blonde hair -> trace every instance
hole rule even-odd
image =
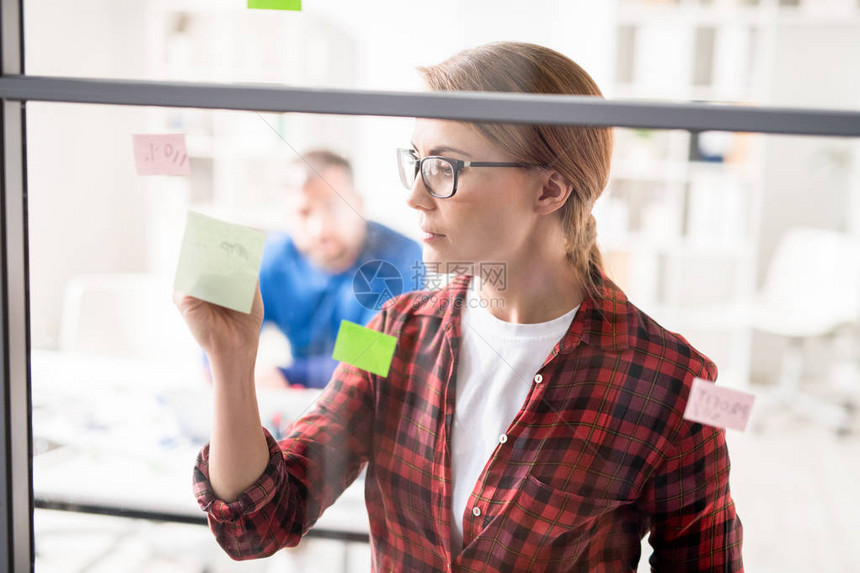
[[[557,171],[574,190],[559,212],[564,231],[566,257],[589,293],[595,292],[599,273],[603,268],[603,259],[596,242],[596,223],[591,213],[593,205],[608,184],[613,142],[612,127],[602,127],[472,122],[473,126],[490,142],[509,154],[514,161],[542,165]],[[601,91],[587,72],[572,60],[557,51],[534,44],[510,42],[497,42],[462,51],[436,65],[418,68],[427,86],[434,91],[474,91],[582,95],[602,97]]]

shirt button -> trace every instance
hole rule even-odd
[[[473,515],[477,517],[481,515],[481,511],[479,507],[478,506],[474,506],[472,510]]]
[[[539,373],[535,375],[534,379],[535,383],[541,383],[543,380],[543,376]]]
[[[508,439],[506,434],[501,434],[499,438],[499,442],[503,444],[507,442],[507,438]]]

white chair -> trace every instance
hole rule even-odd
[[[827,230],[807,228],[793,228],[786,233],[779,244],[767,272],[765,283],[757,298],[752,314],[753,328],[788,338],[788,344],[783,353],[776,391],[769,396],[774,403],[786,406],[842,433],[847,432],[851,426],[853,407],[849,404],[836,404],[801,390],[804,344],[807,339],[833,335],[842,330],[856,332],[860,323],[860,241],[846,234]]]
[[[174,361],[200,360],[197,346],[172,301],[172,286],[168,280],[148,273],[91,273],[79,275],[70,280],[64,291],[59,340],[59,349],[63,351]]]

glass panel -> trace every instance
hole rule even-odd
[[[610,97],[743,102],[761,104],[856,109],[860,102],[854,72],[860,57],[860,8],[854,0],[764,0],[620,0],[591,3],[541,1],[528,4],[479,0],[415,0],[407,11],[391,0],[367,5],[346,0],[305,1],[301,11],[247,9],[243,0],[147,0],[119,3],[108,0],[88,0],[84,5],[46,0],[28,0],[25,4],[26,67],[28,74],[212,82],[240,82],[306,87],[411,90],[424,89],[416,67],[433,64],[463,48],[505,38],[548,45],[573,56],[587,68]]]
[[[212,388],[205,359],[171,300],[188,210],[268,232],[266,274],[267,308],[291,304],[302,310],[298,317],[289,309],[272,317],[263,330],[257,363],[261,421],[276,439],[284,436],[287,425],[315,402],[337,363],[330,358],[340,319],[366,324],[384,302],[379,279],[370,278],[371,293],[358,292],[354,281],[380,260],[393,267],[400,281],[395,295],[423,282],[417,222],[405,203],[393,149],[409,141],[411,120],[310,116],[33,103],[28,103],[29,210],[34,460],[34,490],[40,506],[96,506],[107,512],[151,512],[153,519],[166,513],[168,523],[36,510],[37,570],[47,571],[122,570],[230,571],[287,570],[345,571],[344,564],[358,563],[361,571],[369,565],[369,545],[351,540],[367,534],[362,475],[316,526],[347,541],[310,537],[298,548],[256,564],[233,564],[204,527],[170,523],[170,519],[205,521],[192,493],[191,478],[195,456],[210,434]],[[184,134],[190,174],[137,176],[133,134]],[[137,168],[159,158],[174,167],[186,158],[157,140],[144,146]],[[336,161],[343,156],[351,161],[354,185]],[[355,259],[339,270],[341,250]],[[63,557],[70,546],[76,547],[74,560]],[[276,278],[291,271],[289,285]],[[309,152],[328,148],[333,157]],[[301,240],[304,257],[293,251]]]
[[[601,400],[551,412],[553,390],[593,388],[613,371],[554,370],[565,354],[545,365],[538,383],[539,357],[516,353],[528,343],[492,338],[513,322],[550,322],[577,304],[570,290],[545,290],[558,267],[545,262],[561,252],[551,232],[555,214],[534,215],[540,168],[467,167],[460,171],[457,194],[446,200],[402,188],[394,150],[414,144],[422,157],[444,144],[469,154],[445,150],[444,155],[471,161],[518,161],[462,125],[423,120],[365,118],[28,103],[28,133],[34,465],[34,491],[39,504],[92,505],[111,512],[131,511],[175,519],[201,519],[190,483],[196,454],[211,434],[213,393],[202,354],[170,298],[188,210],[264,230],[272,242],[279,232],[305,237],[308,261],[334,260],[352,222],[377,221],[411,241],[376,258],[396,257],[402,292],[424,287],[429,300],[460,273],[482,274],[482,263],[503,263],[504,290],[493,275],[479,274],[495,297],[463,304],[476,322],[461,326],[455,391],[464,408],[452,423],[454,468],[466,473],[471,458],[499,471],[486,480],[506,478],[486,499],[579,502],[577,516],[602,507],[601,528],[621,523],[609,506],[644,499],[623,480],[588,484],[573,469],[567,482],[552,470],[559,461],[523,461],[536,420],[523,417],[509,426],[521,404],[563,421],[556,456],[602,447],[600,476],[642,471],[640,455],[612,457],[613,445],[583,431],[585,416],[601,410]],[[840,571],[857,569],[860,557],[847,536],[860,527],[856,505],[857,400],[860,395],[860,256],[860,148],[857,140],[715,132],[616,129],[610,181],[593,208],[606,273],[635,306],[668,331],[678,333],[718,367],[717,386],[752,393],[757,398],[747,430],[725,432],[731,458],[731,494],[743,524],[745,565],[749,570]],[[432,335],[421,339],[410,375],[401,363],[416,340],[401,329],[391,373],[372,390],[376,408],[358,410],[377,423],[372,460],[299,545],[260,562],[232,563],[203,526],[40,510],[35,515],[38,571],[156,569],[368,571],[371,548],[367,543],[319,538],[368,532],[368,519],[398,519],[433,532],[441,491],[429,477],[444,444],[426,420],[444,423],[444,384],[435,378],[451,358]],[[332,275],[312,266],[283,268],[275,276],[289,297],[269,290],[267,308],[290,303],[305,316],[293,328],[266,324],[257,358],[260,421],[278,439],[325,390],[284,386],[280,365],[294,384],[289,368],[314,355],[331,355],[337,319],[364,308],[353,321],[367,324],[390,281],[381,280],[359,289],[355,264],[339,274],[338,297],[299,298],[332,287]],[[136,175],[133,134],[185,133],[190,175]],[[328,148],[353,162],[356,196],[336,168],[323,168],[308,150]],[[175,169],[183,159],[163,142],[152,142],[140,155],[143,163],[159,156]],[[646,445],[611,410],[608,437]],[[516,511],[516,503],[483,506],[468,504],[463,519]],[[400,402],[391,389],[408,385],[437,391]],[[631,385],[654,378],[620,369],[613,380]],[[302,158],[309,160],[327,185],[296,191],[314,182]],[[517,302],[517,290],[547,303],[533,307]],[[316,213],[296,198],[327,197]],[[478,453],[464,456],[459,449],[473,433]],[[479,522],[488,529],[522,518],[510,513],[502,520]],[[644,538],[640,570],[647,570],[651,549]],[[401,255],[415,252],[425,267],[403,263]],[[514,379],[524,384],[495,394],[493,387]],[[478,437],[494,424],[502,426],[489,442]],[[585,545],[569,544],[559,550],[577,553]],[[462,482],[452,503],[464,503]],[[571,351],[588,352],[595,338]],[[583,505],[583,499],[606,501],[609,505]],[[378,502],[375,486],[393,505]],[[371,516],[363,499],[369,483]],[[639,366],[656,368],[643,353]],[[459,367],[471,358],[473,375]],[[349,203],[336,217],[331,206]],[[475,393],[476,371],[485,385]],[[497,353],[479,353],[478,342]],[[468,413],[484,421],[470,426]],[[66,559],[71,546],[80,560]],[[599,545],[603,536],[582,538]]]
[[[850,482],[859,470],[849,451],[858,447],[856,407],[860,389],[858,248],[860,149],[856,140],[707,132],[696,134],[673,131],[616,130],[617,141],[611,185],[595,207],[601,241],[610,272],[632,300],[668,329],[680,333],[719,365],[718,383],[754,393],[758,397],[749,429],[742,433],[731,430],[726,433],[732,458],[732,492],[744,526],[744,558],[747,569],[838,570],[858,564],[858,555],[845,540],[835,554],[814,549],[838,527],[857,527],[853,506]],[[781,553],[770,549],[778,545],[777,535],[795,538],[805,549]],[[782,505],[777,498],[787,493],[798,503]]]

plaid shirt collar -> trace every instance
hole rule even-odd
[[[597,269],[595,275],[597,286],[596,292],[585,297],[567,332],[555,347],[550,357],[566,353],[576,348],[580,341],[603,350],[621,351],[629,348],[631,340],[636,340],[635,325],[631,323],[630,317],[634,315],[633,308],[626,296],[603,272]],[[435,316],[441,319],[441,327],[446,331],[454,327],[459,327],[460,314],[459,309],[464,307],[471,275],[461,274],[456,277],[434,297],[424,297],[416,307],[414,313],[418,315]]]

